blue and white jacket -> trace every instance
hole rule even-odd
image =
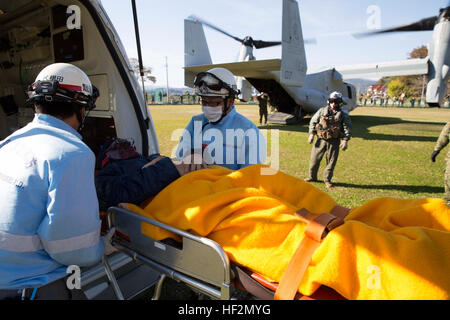
[[[210,123],[203,113],[193,117],[184,130],[176,152],[176,157],[179,161],[194,151],[201,150],[206,163],[220,165],[233,170],[238,170],[248,165],[264,163],[266,158],[266,145],[264,137],[261,133],[256,125],[244,116],[236,112],[234,105],[230,112],[217,123]]]
[[[12,289],[37,288],[65,276],[67,265],[89,266],[97,262],[101,259],[105,249],[100,237],[101,222],[99,218],[98,205],[94,181],[95,155],[82,141],[79,133],[63,121],[45,114],[36,114],[32,122],[15,132],[0,143],[0,289]]]

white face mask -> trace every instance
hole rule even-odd
[[[209,121],[210,122],[215,122],[219,120],[221,118],[222,114],[222,107],[220,107],[202,106],[202,110],[205,116]]]

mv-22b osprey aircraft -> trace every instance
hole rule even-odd
[[[282,41],[270,41],[254,40],[248,36],[243,39],[238,38],[215,26],[195,16],[191,16],[184,20],[185,36],[185,85],[192,87],[195,74],[216,67],[223,67],[228,69],[236,76],[241,100],[249,101],[251,93],[251,85],[259,91],[268,93],[271,103],[278,110],[269,116],[269,123],[291,124],[299,122],[305,114],[312,114],[326,104],[329,94],[334,91],[342,92],[346,104],[343,108],[347,113],[357,106],[355,87],[343,80],[355,78],[372,78],[388,76],[417,75],[424,74],[428,75],[426,101],[429,106],[441,106],[445,97],[450,63],[449,41],[450,37],[449,8],[441,9],[440,16],[427,18],[406,26],[387,29],[359,35],[364,36],[388,32],[434,30],[432,40],[429,46],[429,56],[423,59],[411,59],[400,61],[338,67],[307,71],[307,65],[304,45],[309,42],[303,39],[298,3],[294,0],[282,0]],[[203,24],[242,43],[238,62],[218,64],[213,65],[203,29]],[[256,49],[282,45],[281,59],[255,60],[252,47]]]

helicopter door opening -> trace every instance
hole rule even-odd
[[[347,89],[348,97],[350,100],[353,99],[353,95],[351,86],[347,85]]]

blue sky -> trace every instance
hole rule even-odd
[[[379,20],[381,28],[405,24],[438,14],[439,8],[447,6],[449,0],[298,0],[304,38],[317,38],[317,45],[305,45],[308,68],[327,66],[335,66],[388,61],[403,60],[413,48],[430,43],[432,31],[403,33],[372,37],[360,40],[354,38],[349,33],[367,31],[367,21],[374,17],[374,11],[367,12],[371,5],[379,9]],[[166,86],[165,56],[167,56],[169,68],[169,87],[182,87],[184,83],[183,75],[184,55],[184,19],[193,14],[210,22],[238,37],[242,38],[249,35],[258,40],[277,41],[281,39],[281,22],[282,0],[163,0],[136,0],[144,65],[151,67],[157,79],[156,86]],[[131,2],[124,0],[101,0],[108,15],[114,24],[129,57],[137,57]],[[240,48],[240,43],[205,27],[205,33],[213,63],[222,63],[236,61]],[[281,58],[281,47],[253,50],[257,59]]]

